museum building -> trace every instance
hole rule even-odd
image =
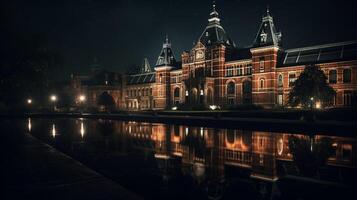
[[[328,77],[328,82],[336,92],[333,105],[337,107],[351,106],[353,99],[357,94],[357,41],[351,41],[290,49],[284,49],[282,45],[282,33],[278,31],[268,9],[263,16],[258,30],[253,42],[250,47],[239,47],[230,38],[221,24],[218,12],[214,4],[207,25],[192,49],[181,54],[181,61],[176,60],[173,51],[172,45],[167,37],[164,42],[160,53],[153,69],[146,58],[139,73],[127,75],[114,74],[101,72],[102,78],[95,82],[89,80],[99,74],[84,78],[79,76],[72,77],[72,86],[79,92],[87,93],[89,102],[95,105],[99,93],[106,92],[113,96],[117,108],[132,110],[153,110],[168,109],[179,106],[198,106],[207,107],[211,106],[230,107],[247,104],[252,104],[268,108],[287,106],[289,92],[294,82],[307,65],[316,64]]]

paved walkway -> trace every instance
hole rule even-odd
[[[86,199],[84,200],[99,199],[103,200],[112,199],[139,199],[138,197],[114,182],[104,177],[69,157],[59,152],[50,146],[43,143],[31,136],[25,133],[15,133],[5,127],[7,123],[1,122],[0,145],[1,154],[0,191],[0,199],[4,200],[9,199],[45,199],[51,200]]]

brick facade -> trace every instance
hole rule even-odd
[[[122,96],[117,106],[121,109],[137,110],[158,109],[170,109],[175,106],[179,105],[202,106],[207,107],[214,105],[226,107],[247,104],[259,105],[268,108],[286,106],[291,85],[308,64],[317,64],[329,78],[329,84],[336,90],[335,107],[351,106],[353,97],[357,92],[357,42],[354,41],[306,47],[294,49],[283,49],[281,42],[282,34],[277,31],[272,17],[268,11],[262,19],[261,24],[253,44],[246,48],[240,48],[229,38],[221,24],[215,6],[210,14],[209,23],[192,49],[181,54],[181,62],[176,62],[169,41],[167,37],[153,71],[148,65],[140,74],[126,75],[120,88]]]

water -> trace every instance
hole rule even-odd
[[[51,145],[96,171],[111,179],[146,199],[234,199],[240,198],[255,199],[296,199],[339,198],[351,194],[354,188],[354,183],[356,178],[357,154],[355,150],[357,143],[357,138],[344,137],[339,134],[332,136],[326,136],[321,133],[307,134],[300,134],[278,133],[247,130],[232,130],[137,122],[83,119],[27,119],[14,122],[14,128],[22,130]]]

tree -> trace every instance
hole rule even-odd
[[[312,109],[316,102],[320,102],[322,106],[325,106],[331,104],[336,93],[332,87],[328,85],[326,76],[322,70],[318,66],[314,65],[310,65],[305,67],[304,71],[300,74],[299,78],[293,83],[293,87],[290,92],[289,97],[289,104],[294,107],[300,105],[301,105],[305,108],[311,107]]]
[[[115,105],[115,102],[113,98],[110,94],[107,93],[109,92],[103,92],[98,98],[97,103],[99,106],[103,106],[107,109],[109,107],[111,107]]]
[[[314,142],[311,137],[310,140],[306,138],[300,138],[296,136],[290,136],[288,142],[289,140],[289,147],[290,151],[293,156],[293,159],[301,174],[307,176],[311,177],[315,175],[320,167],[326,164],[327,160],[333,153],[332,143],[331,139],[326,137],[322,138],[318,141]]]

